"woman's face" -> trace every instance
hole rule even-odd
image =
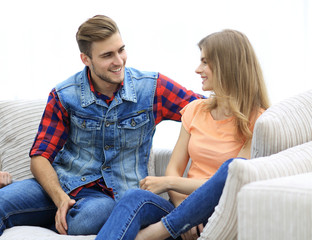
[[[195,72],[201,76],[202,80],[202,90],[205,91],[211,91],[213,90],[212,71],[205,58],[203,50],[201,50],[201,55],[200,64],[195,71]]]

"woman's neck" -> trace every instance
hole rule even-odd
[[[222,102],[218,101],[217,104],[216,108],[215,108],[211,110],[211,114],[214,120],[223,120],[229,118],[232,114],[232,113],[229,106],[228,102]]]

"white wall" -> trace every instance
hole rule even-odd
[[[217,1],[205,0],[184,1],[180,0],[159,0],[155,1],[141,0],[89,0],[56,0],[52,1],[36,0],[12,0],[8,1],[0,1],[0,99],[13,99],[46,98],[49,92],[56,84],[83,68],[75,38],[75,34],[79,25],[88,18],[98,14],[104,14],[110,16],[118,23],[128,54],[128,65],[143,70],[149,70],[158,71],[177,81],[187,87],[201,93],[201,79],[195,74],[194,70],[199,62],[199,52],[197,43],[200,39],[213,32],[228,28],[232,28],[243,32],[248,36],[254,47],[261,63],[269,92],[270,97],[273,104],[285,98],[312,88],[312,76],[310,69],[312,65],[312,6],[310,0],[221,0]],[[167,122],[159,125],[155,139],[155,145],[162,147],[173,147],[178,134],[180,124]]]

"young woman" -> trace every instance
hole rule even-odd
[[[202,90],[214,92],[209,99],[194,100],[182,110],[182,124],[181,131],[166,171],[165,177],[147,177],[140,182],[141,189],[129,190],[116,206],[108,220],[98,234],[97,239],[149,239],[165,239],[171,236],[175,239],[181,235],[183,240],[197,238],[217,204],[221,195],[227,175],[228,164],[235,158],[239,157],[247,159],[250,157],[250,149],[253,127],[256,120],[269,105],[266,89],[261,69],[251,44],[245,35],[237,31],[231,30],[226,30],[209,35],[198,43],[201,52],[200,63],[196,71],[202,78]],[[187,179],[182,177],[184,171],[190,158],[192,159]],[[165,200],[156,194],[168,191],[171,201]]]

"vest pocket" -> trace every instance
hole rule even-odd
[[[121,139],[121,146],[125,148],[132,148],[141,145],[142,141],[145,137],[146,134],[145,131],[147,124],[150,121],[149,116],[147,111],[140,111],[135,114],[129,115],[123,118],[118,120],[117,126],[121,134],[120,133]]]
[[[71,136],[71,140],[76,144],[80,146],[90,146],[95,144],[95,142],[97,131],[101,129],[101,120],[84,116],[80,116],[76,114],[72,114],[71,117],[71,134],[68,136]]]

